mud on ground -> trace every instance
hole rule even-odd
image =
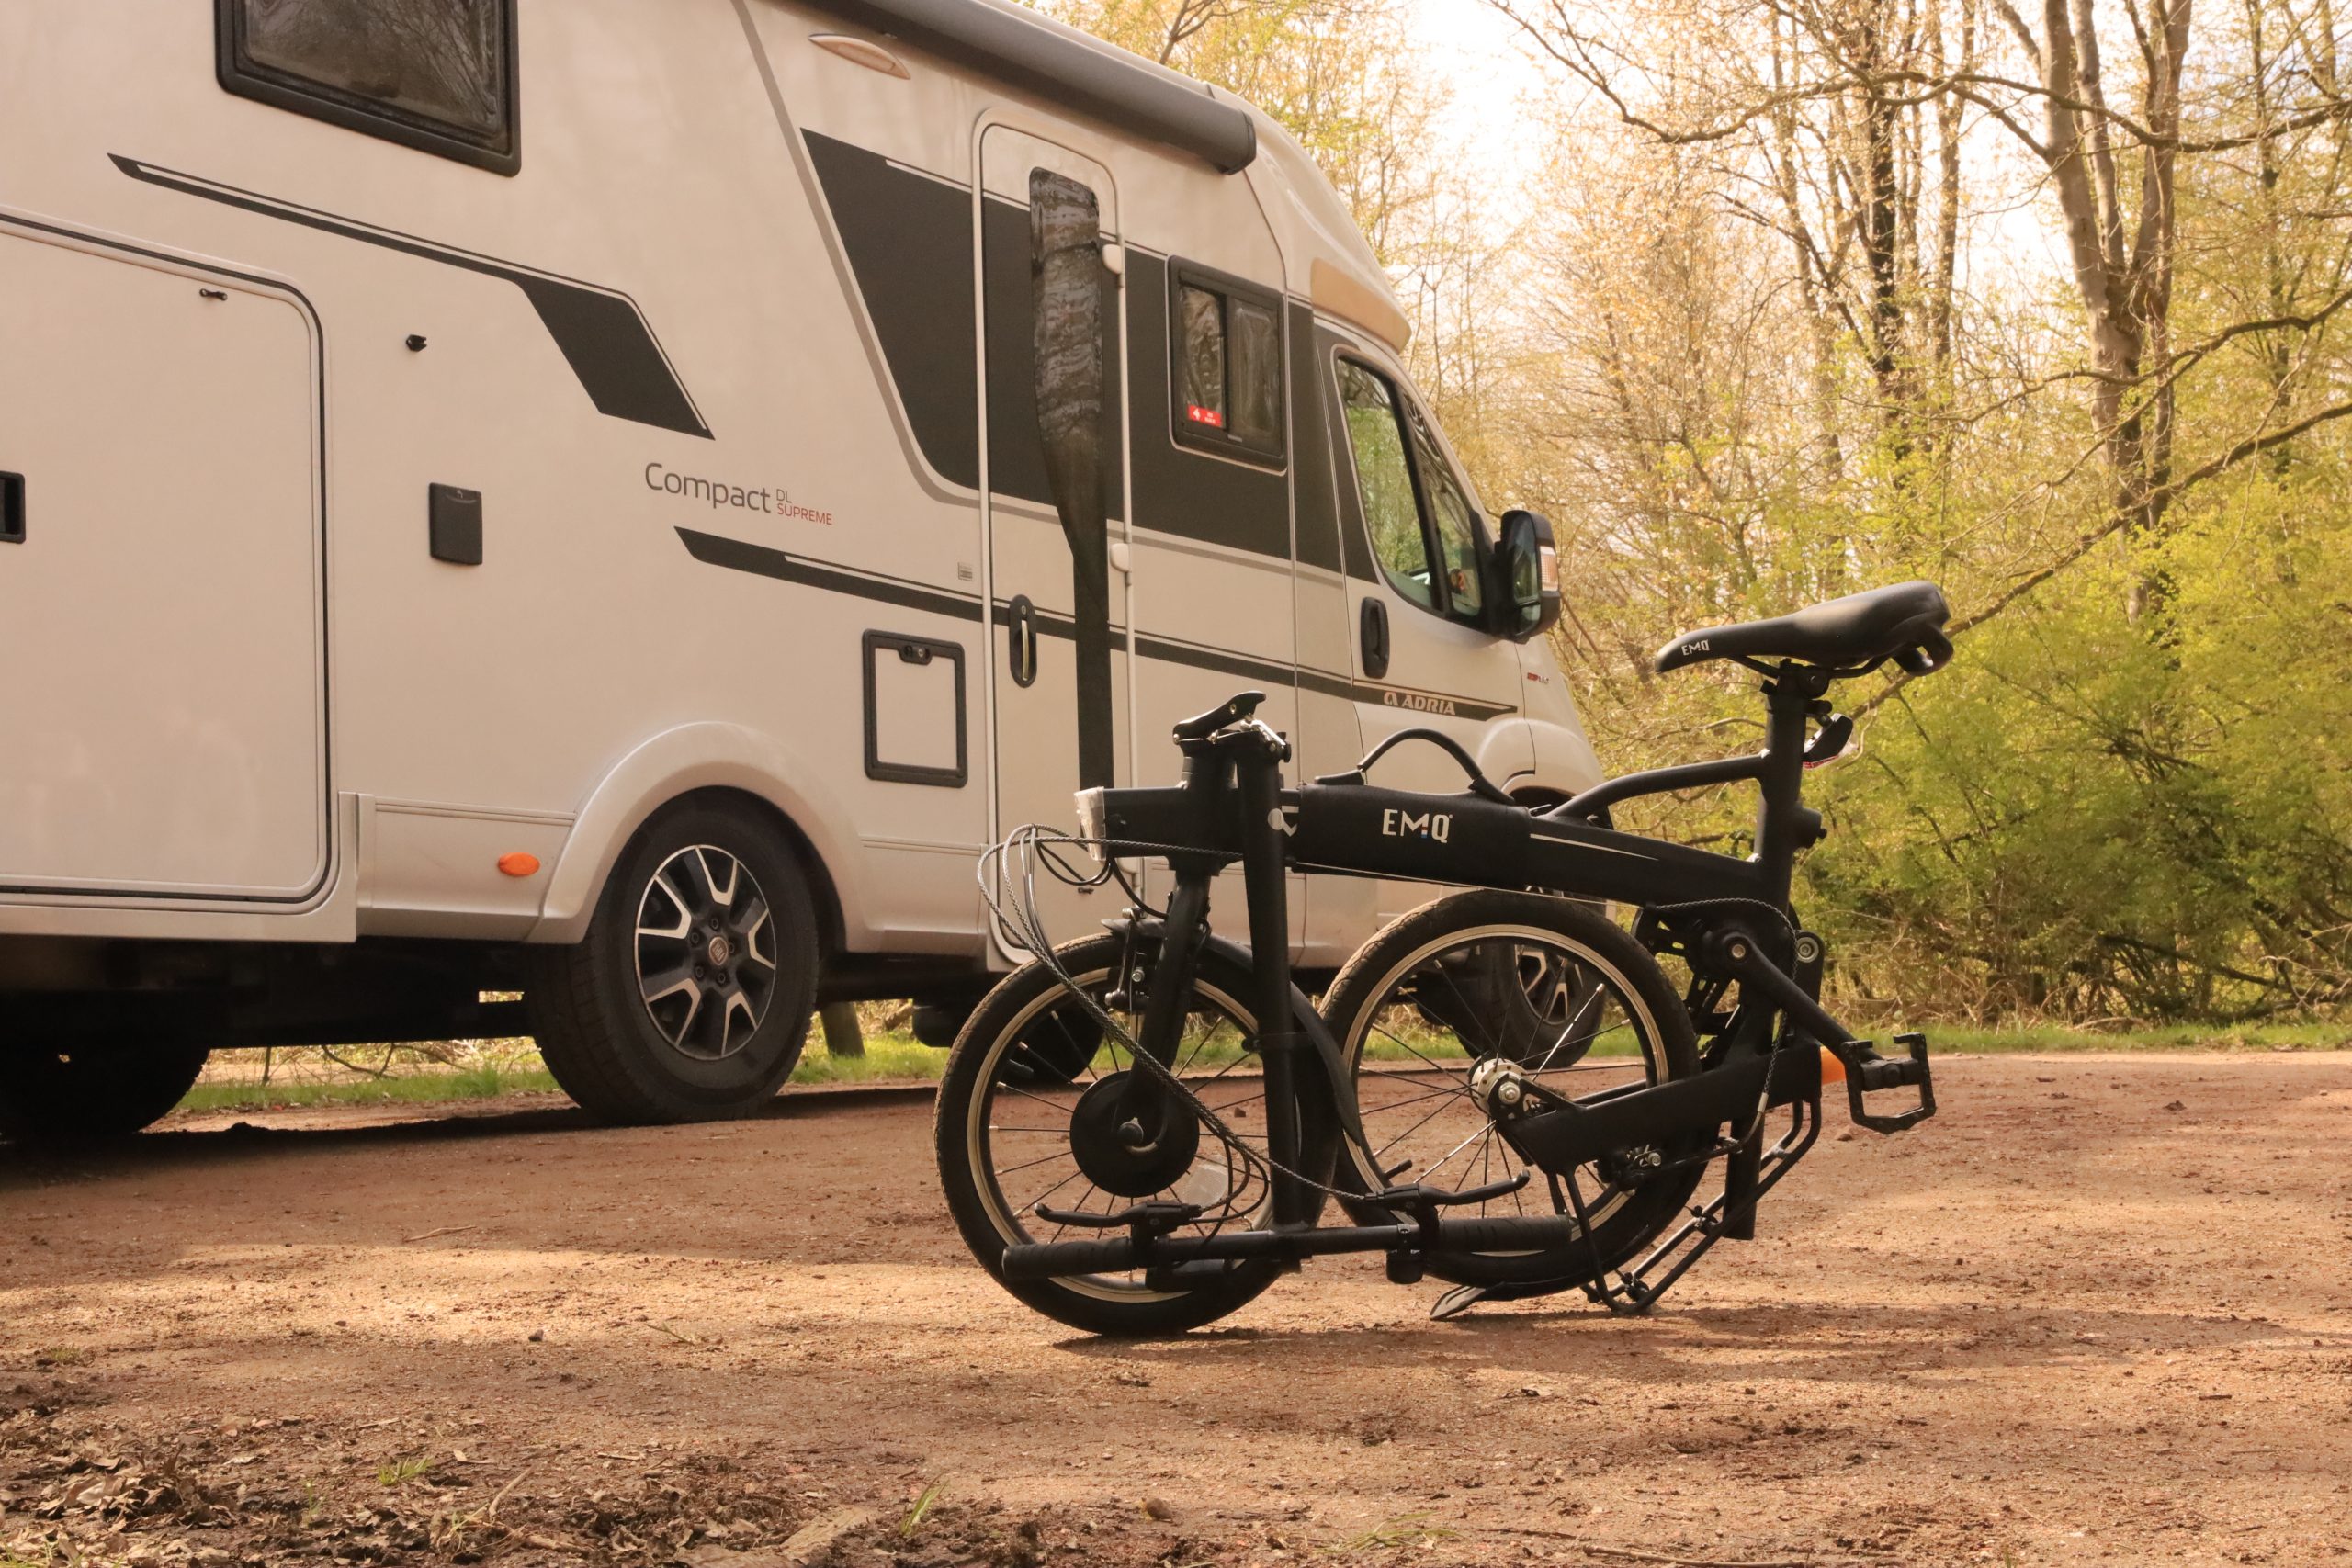
[[[261,1130],[185,1123],[103,1156],[59,1161],[0,1153],[0,1562],[830,1565],[1336,1563],[2286,1563],[2352,1560],[2352,1055],[1960,1058],[1939,1068],[1945,1114],[1900,1140],[1833,1134],[1769,1201],[1758,1243],[1720,1247],[1651,1319],[1617,1322],[1567,1298],[1426,1322],[1438,1286],[1388,1287],[1374,1261],[1316,1265],[1216,1331],[1142,1346],[1080,1339],[1003,1297],[962,1253],[939,1201],[921,1094],[796,1095],[749,1124],[596,1132],[544,1101],[398,1125],[346,1111],[281,1113]]]

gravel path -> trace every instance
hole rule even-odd
[[[1961,1057],[1939,1065],[1944,1115],[1902,1139],[1833,1131],[1766,1205],[1756,1244],[1720,1247],[1651,1319],[1616,1322],[1566,1298],[1427,1323],[1439,1287],[1391,1288],[1374,1260],[1315,1264],[1215,1332],[1141,1346],[1080,1339],[1002,1296],[960,1249],[936,1190],[927,1098],[906,1089],[790,1095],[756,1122],[642,1131],[588,1130],[556,1101],[503,1102],[421,1122],[413,1111],[277,1112],[258,1129],[187,1122],[101,1156],[53,1162],[0,1147],[0,1559],[144,1562],[603,1562],[756,1568],[793,1564],[1461,1562],[2334,1563],[2352,1550],[2352,1055]]]

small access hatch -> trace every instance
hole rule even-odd
[[[864,637],[865,759],[867,776],[883,782],[962,787],[969,777],[966,716],[965,650],[959,643],[870,630]]]

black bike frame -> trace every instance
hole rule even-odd
[[[1341,1132],[1368,1153],[1339,1047],[1293,987],[1286,869],[1551,892],[1686,914],[1681,927],[1698,937],[1692,961],[1743,984],[1731,1052],[1693,1080],[1609,1091],[1579,1103],[1560,1102],[1519,1125],[1554,1148],[1622,1146],[1607,1129],[1665,1117],[1750,1122],[1724,1199],[1695,1225],[1713,1236],[1741,1234],[1756,1199],[1813,1140],[1783,1141],[1772,1171],[1758,1181],[1761,1114],[1768,1105],[1818,1100],[1819,1074],[1787,1068],[1818,1041],[1848,1062],[1849,1105],[1859,1123],[1894,1132],[1934,1113],[1923,1043],[1909,1036],[1910,1062],[1880,1057],[1818,1006],[1819,953],[1775,962],[1797,933],[1789,897],[1796,853],[1818,837],[1819,821],[1800,801],[1805,762],[1836,754],[1848,731],[1821,701],[1828,672],[1785,664],[1765,684],[1770,715],[1766,750],[1754,757],[1626,775],[1540,816],[1504,796],[1445,736],[1414,731],[1452,752],[1472,776],[1467,792],[1444,796],[1382,789],[1363,782],[1363,770],[1292,790],[1282,787],[1287,743],[1251,716],[1261,696],[1250,693],[1176,728],[1184,777],[1176,787],[1089,790],[1080,797],[1088,834],[1108,853],[1164,856],[1175,878],[1163,919],[1135,922],[1133,933],[1159,937],[1136,1043],[1164,1067],[1175,1066],[1216,874],[1238,862],[1245,873],[1258,1047],[1264,1070],[1272,1223],[1267,1230],[1163,1238],[1164,1217],[1148,1204],[1119,1216],[1053,1216],[1131,1232],[1121,1241],[1024,1245],[1007,1249],[1007,1278],[1336,1252],[1388,1249],[1394,1260],[1437,1250],[1528,1249],[1561,1246],[1582,1232],[1564,1217],[1438,1220],[1436,1209],[1481,1196],[1408,1188],[1363,1196],[1412,1215],[1410,1221],[1314,1229],[1317,1192],[1304,1177],[1303,1099],[1313,1077],[1327,1081]],[[1761,784],[1755,856],[1746,860],[1616,831],[1589,820],[1617,800],[1748,778]],[[1867,1114],[1864,1089],[1917,1086],[1922,1104],[1895,1117]],[[1149,1075],[1134,1075],[1126,1090],[1148,1125],[1164,1090]],[[1690,1253],[1653,1286],[1627,1286],[1623,1298],[1640,1304],[1689,1266]],[[1823,732],[1808,757],[1807,722],[1818,719]]]
[[[1786,918],[1796,856],[1818,833],[1818,818],[1801,803],[1804,767],[1825,757],[1805,748],[1808,718],[1827,717],[1812,671],[1784,670],[1765,689],[1771,711],[1767,749],[1757,756],[1625,775],[1539,816],[1495,792],[1440,795],[1389,790],[1345,778],[1282,790],[1278,740],[1226,742],[1212,754],[1204,737],[1186,741],[1188,773],[1177,787],[1101,790],[1097,819],[1103,838],[1148,844],[1194,846],[1201,874],[1242,862],[1250,890],[1250,946],[1263,966],[1272,933],[1287,931],[1286,896],[1279,867],[1464,886],[1527,886],[1644,908],[1764,905]],[[1754,858],[1744,859],[1614,830],[1588,820],[1624,799],[1747,779],[1761,784]]]

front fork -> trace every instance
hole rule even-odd
[[[1303,1159],[1299,1063],[1308,1047],[1294,1017],[1285,846],[1288,821],[1282,808],[1279,759],[1270,754],[1243,758],[1238,770],[1250,949],[1255,983],[1252,999],[1264,1077],[1268,1154],[1272,1166],[1272,1225],[1275,1229],[1311,1224],[1317,1206],[1302,1182],[1285,1173],[1300,1170]]]
[[[1254,984],[1249,1000],[1257,1023],[1257,1047],[1263,1071],[1267,1154],[1276,1168],[1272,1179],[1272,1228],[1310,1224],[1316,1211],[1312,1191],[1287,1173],[1302,1169],[1304,1135],[1300,1114],[1301,1056],[1314,1045],[1298,1032],[1289,954],[1289,919],[1279,761],[1244,760],[1237,780],[1244,813],[1243,856]],[[1178,1062],[1202,945],[1207,934],[1214,862],[1178,860],[1165,920],[1159,923],[1159,947],[1150,968],[1137,1044],[1171,1070]],[[1138,1073],[1129,1086],[1128,1113],[1147,1125],[1157,1124],[1167,1093],[1160,1085]],[[1130,955],[1121,987],[1134,984],[1136,958]],[[1148,934],[1139,922],[1133,933]]]

